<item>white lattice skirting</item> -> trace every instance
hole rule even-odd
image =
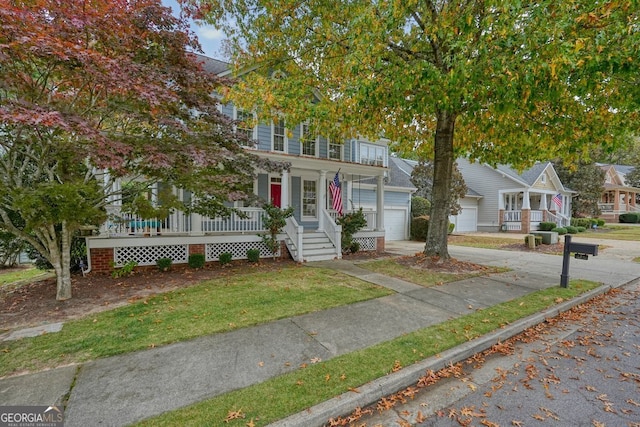
[[[188,244],[181,245],[142,246],[138,247],[114,247],[114,260],[115,266],[121,266],[130,261],[135,261],[139,266],[156,265],[158,259],[165,258],[171,259],[174,264],[187,263],[188,259]]]
[[[233,259],[247,259],[247,250],[258,249],[260,252],[260,258],[265,258],[274,256],[268,248],[263,242],[230,242],[228,243],[207,243],[205,249],[205,257],[206,261],[218,261],[221,253],[231,253]],[[275,256],[280,257],[280,249]]]
[[[130,261],[135,261],[140,266],[145,266],[156,265],[158,259],[164,258],[168,258],[172,260],[173,264],[184,264],[188,262],[189,246],[187,243],[182,245],[168,245],[148,246],[126,247],[114,247],[114,262],[117,267],[122,266]],[[205,245],[205,257],[206,261],[218,261],[221,253],[232,253],[232,259],[247,259],[247,251],[253,249],[258,249],[260,254],[260,258],[265,258],[274,256],[264,243],[260,242],[234,242],[232,243],[210,243]],[[280,251],[275,255],[280,257]]]
[[[375,251],[377,248],[377,238],[375,237],[356,237],[352,240],[360,244],[360,246],[359,250],[362,251]]]

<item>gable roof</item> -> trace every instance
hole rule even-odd
[[[198,62],[202,64],[204,70],[215,75],[220,75],[230,70],[230,64],[224,61],[219,60],[212,58],[199,54],[194,54],[197,58]]]

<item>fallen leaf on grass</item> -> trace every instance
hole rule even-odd
[[[225,424],[232,420],[237,419],[241,419],[245,418],[245,414],[240,410],[242,409],[239,409],[234,411],[234,410],[228,412],[227,416],[224,420]]]

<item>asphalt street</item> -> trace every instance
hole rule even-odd
[[[462,363],[459,370],[454,370],[452,376],[423,389],[405,404],[381,412],[372,407],[373,415],[359,419],[358,425],[438,427],[451,426],[537,426],[542,425],[565,426],[621,426],[640,427],[640,280],[635,282],[601,298],[597,302],[585,304],[578,312],[564,315],[558,322],[552,322],[537,336],[502,348],[505,353],[492,354],[485,359],[477,357],[470,363]]]

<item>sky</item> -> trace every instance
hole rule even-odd
[[[218,30],[211,26],[206,25],[202,26],[193,23],[191,26],[193,31],[195,32],[204,52],[205,55],[216,59],[227,59],[221,49],[221,44],[225,37],[224,33],[220,30]],[[179,12],[179,7],[176,0],[162,0],[162,4],[165,6],[170,7],[176,16]]]

